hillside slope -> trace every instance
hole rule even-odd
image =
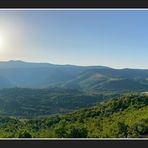
[[[51,88],[49,89],[38,89],[12,88],[10,89],[6,89],[0,90],[0,114],[2,115],[13,116],[30,118],[32,117],[44,115],[49,115],[54,114],[63,113],[75,110],[81,108],[89,107],[106,100],[107,99],[112,96],[114,96],[117,94],[110,94],[96,93],[98,94],[88,93],[72,89]]]
[[[85,91],[106,91],[106,90],[110,91],[114,90],[121,91],[127,90],[132,91],[144,91],[148,90],[148,70],[136,69],[115,69],[103,66],[85,66],[63,65],[58,65],[46,63],[35,63],[19,61],[10,61],[6,62],[0,62],[0,89],[5,88],[21,87],[22,88],[52,88],[56,87],[65,88],[77,89]]]
[[[110,69],[106,69],[105,71],[107,71],[106,73],[102,73],[104,70],[105,69],[96,70],[92,69],[88,69],[90,70],[87,70],[78,75],[77,77],[62,84],[62,87],[67,88],[78,88],[83,90],[98,91],[143,91],[148,89],[148,83],[147,78],[142,76],[142,74],[138,74],[139,72],[137,69],[137,75],[134,74],[134,76],[128,76],[123,74],[121,76],[120,70],[113,70],[116,71],[116,74],[112,73],[110,73]],[[118,74],[119,71],[119,76]],[[129,74],[130,75],[130,71]]]
[[[12,117],[0,117],[0,137],[20,137],[24,138],[39,137],[45,138],[49,137],[60,138],[127,138],[131,138],[146,137],[148,134],[148,96],[142,95],[130,94],[132,95],[127,95],[116,99],[110,100],[102,104],[93,107],[80,110],[66,114],[62,115],[56,115],[44,117],[40,117],[29,120],[23,119],[20,120]]]

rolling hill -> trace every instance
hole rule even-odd
[[[93,93],[88,93],[72,89],[57,88],[43,89],[39,89],[19,88],[9,88],[0,90],[0,115],[9,116],[13,116],[20,117],[29,118],[46,115],[56,114],[69,112],[75,110],[82,108],[89,107],[95,105],[108,99],[113,96],[118,96],[117,94],[113,94]]]
[[[120,91],[124,90],[135,91],[140,91],[147,90],[148,88],[148,70],[140,69],[115,69],[103,66],[85,66],[63,65],[58,65],[46,63],[35,63],[19,61],[8,61],[6,62],[0,62],[0,88],[11,88],[15,87],[28,88],[51,88],[56,87],[65,88],[80,89],[84,91],[93,90],[99,91],[103,91],[110,90],[108,91],[116,90]]]

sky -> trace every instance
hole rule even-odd
[[[44,62],[56,64],[64,64],[81,65],[85,66],[90,65],[99,65],[106,66],[114,68],[139,68],[148,69],[148,10],[0,10],[0,61],[17,60],[29,61],[34,62]]]

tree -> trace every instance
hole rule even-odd
[[[88,134],[88,132],[86,128],[82,127],[83,128],[79,127],[72,127],[70,130],[69,134],[69,138],[86,138]]]
[[[32,135],[27,131],[23,131],[25,132],[19,133],[19,136],[17,137],[22,138],[32,138]]]
[[[116,123],[115,123],[113,127],[112,127],[110,131],[110,135],[111,137],[120,138],[126,138],[127,137],[128,129],[127,131],[128,126],[126,125],[124,125],[126,124],[122,122],[118,122]]]
[[[66,120],[62,120],[58,123],[60,124],[56,127],[55,128],[55,136],[59,138],[67,138],[68,136],[67,129],[66,128],[66,124],[67,124]]]

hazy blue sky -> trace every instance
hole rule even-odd
[[[103,65],[112,67],[117,68],[129,67],[136,68],[148,68],[148,11],[144,10],[94,10],[96,11],[88,10],[49,10],[45,11],[37,10],[24,10],[16,11],[0,10],[0,60],[21,60],[39,62],[46,62],[60,64],[90,65]]]

